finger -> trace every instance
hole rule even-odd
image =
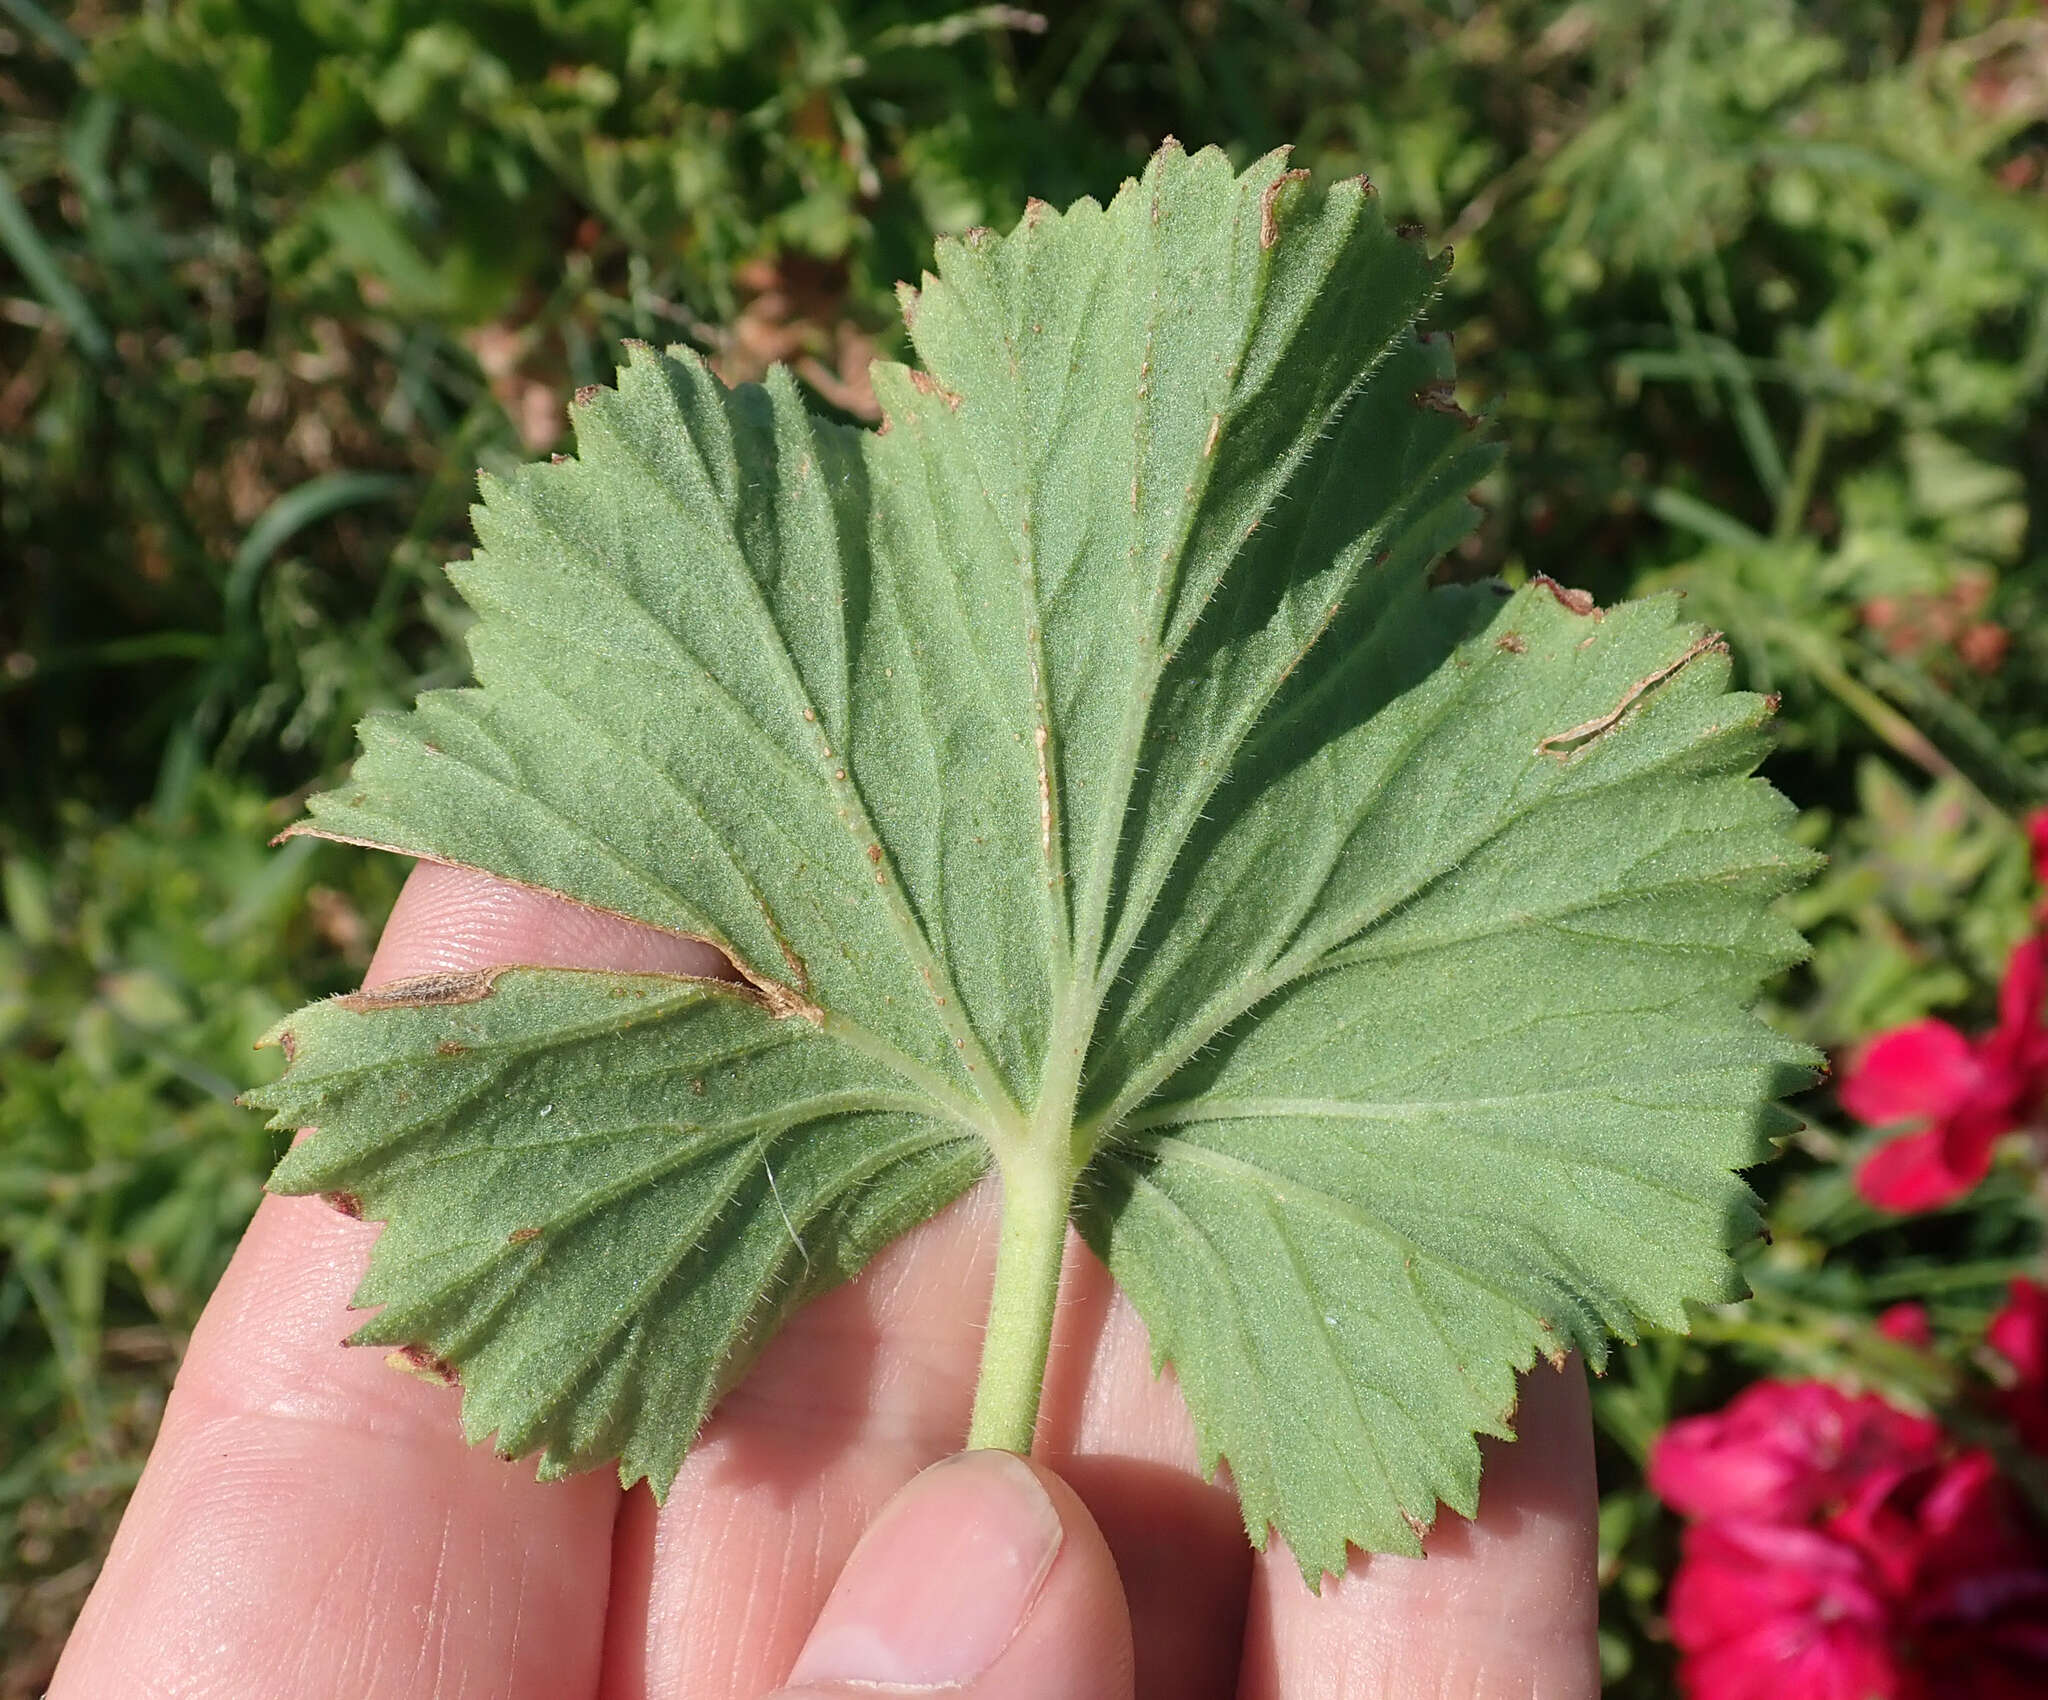
[[[1241,1685],[1242,1700],[1388,1700],[1453,1694],[1469,1700],[1590,1700],[1597,1692],[1597,1509],[1589,1402],[1582,1368],[1574,1356],[1558,1372],[1540,1366],[1523,1377],[1514,1443],[1481,1442],[1485,1460],[1478,1517],[1470,1522],[1445,1511],[1418,1560],[1386,1555],[1355,1558],[1344,1577],[1325,1581],[1319,1598],[1305,1588],[1293,1557],[1277,1539],[1255,1567]]]
[[[316,1696],[562,1696],[593,1692],[617,1489],[600,1475],[551,1486],[461,1440],[452,1391],[394,1374],[379,1351],[343,1351],[347,1304],[376,1231],[309,1199],[266,1199],[192,1339],[154,1451],[51,1690],[55,1700],[178,1693],[308,1700]],[[700,971],[716,955],[701,946],[445,868],[421,865],[406,886],[371,969],[370,984],[421,972],[511,961]]]
[[[1155,1374],[1149,1333],[1135,1309],[1099,1260],[1075,1239],[1071,1244],[1039,1428],[1040,1456],[1076,1490],[1104,1533],[1122,1579],[1135,1641],[1136,1691],[1141,1700],[1226,1700],[1235,1690],[1253,1556],[1232,1487],[1203,1479],[1193,1423],[1171,1368]]]
[[[820,1700],[852,1694],[946,1692],[971,1700],[1132,1700],[1131,1634],[1116,1569],[1106,1543],[1077,1496],[1051,1472],[1005,1453],[976,1451],[931,1467],[892,1498],[851,1554],[801,1652],[782,1700]]]
[[[423,862],[414,869],[384,931],[365,983],[374,985],[406,976],[512,963],[545,966],[605,968],[625,972],[656,972],[732,978],[730,967],[719,951],[698,940],[679,937],[541,892],[467,870]]]
[[[658,1512],[643,1491],[629,1496],[618,1528],[604,1700],[749,1700],[783,1681],[856,1543],[887,1499],[921,1470],[957,1449],[966,1432],[993,1268],[997,1196],[990,1183],[882,1252],[856,1280],[800,1310],[715,1414]],[[1250,1556],[1231,1494],[1196,1477],[1193,1437],[1177,1389],[1152,1374],[1144,1328],[1087,1249],[1070,1237],[1039,1445],[1098,1518],[1131,1597],[1140,1700],[1198,1700],[1232,1693]]]
[[[797,1311],[712,1416],[657,1512],[644,1487],[626,1497],[614,1549],[612,1605],[601,1694],[605,1700],[749,1700],[782,1683],[855,1544],[889,1498],[921,1470],[957,1450],[966,1433],[980,1317],[992,1264],[993,1199],[979,1188],[948,1211],[886,1248],[851,1282]]]

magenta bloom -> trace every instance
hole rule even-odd
[[[1992,1033],[1974,1042],[1945,1021],[1930,1019],[1882,1034],[1857,1051],[1846,1069],[1839,1096],[1848,1112],[1872,1126],[1911,1121],[1922,1126],[1880,1148],[1860,1169],[1856,1183],[1864,1198],[1883,1209],[1905,1212],[1935,1207],[1967,1193],[1988,1173],[1994,1144],[2005,1135],[2030,1124],[2048,1093],[2048,1029],[2042,1022],[2044,993],[2048,993],[2048,944],[2037,934],[2013,950],[2001,990],[1999,1023]]]
[[[1911,1560],[1897,1593],[1900,1637],[1915,1682],[1909,1693],[1932,1700],[2035,1700],[2048,1691],[2048,1556],[2026,1523],[2015,1494],[1985,1452],[1962,1453],[1924,1485],[1900,1496],[1908,1502],[1897,1508]]]
[[[1932,1349],[1933,1337],[1925,1306],[1916,1302],[1902,1302],[1888,1308],[1874,1319],[1877,1333],[1900,1344],[1923,1350]]]
[[[2000,1391],[1996,1402],[2028,1449],[2048,1457],[2048,1289],[2021,1277],[2010,1284],[2007,1303],[1991,1321],[1985,1342],[2009,1363],[2016,1375],[2013,1385]]]
[[[1987,1452],[1957,1449],[1933,1423],[1815,1382],[1761,1382],[1723,1410],[1673,1425],[1652,1451],[1650,1483],[1673,1506],[1692,1518],[1668,1602],[1683,1691],[1692,1700],[2006,1700],[2048,1694],[2048,1551]]]
[[[1681,1652],[1680,1685],[1695,1700],[1902,1700],[1906,1692],[1893,1653],[1889,1602],[1871,1565],[1854,1546],[1814,1530],[1748,1522],[1704,1522],[1688,1528],[1668,1607],[1673,1636]]]
[[[1764,1381],[1751,1385],[1722,1410],[1673,1423],[1656,1441],[1648,1465],[1648,1484],[1670,1507],[1691,1518],[1746,1519],[1779,1525],[1800,1525],[1843,1504],[1873,1473],[1930,1464],[1940,1455],[1941,1431],[1932,1421],[1907,1415],[1875,1396],[1852,1397],[1821,1381]]]

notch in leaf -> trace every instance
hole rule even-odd
[[[1768,706],[1728,690],[1725,652],[1665,599],[1602,612],[1559,588],[1430,587],[1430,563],[1466,532],[1486,449],[1451,402],[1448,346],[1415,333],[1443,266],[1387,227],[1362,180],[1316,192],[1276,154],[1245,171],[1169,146],[1107,206],[1031,207],[1013,233],[948,240],[904,308],[925,370],[877,367],[878,434],[808,417],[787,374],[729,392],[688,351],[635,348],[616,385],[578,406],[576,459],[485,482],[476,558],[451,571],[475,611],[475,686],[366,723],[355,774],[297,829],[482,870],[717,945],[742,983],[512,967],[481,980],[318,1004],[283,1023],[293,1063],[256,1101],[315,1133],[279,1164],[275,1191],[345,1193],[384,1228],[358,1302],[380,1308],[356,1338],[406,1347],[460,1373],[465,1430],[554,1474],[607,1461],[665,1491],[710,1407],[789,1312],[995,1168],[1004,1216],[972,1441],[1029,1448],[1069,1217],[1131,1295],[1188,1397],[1208,1468],[1228,1458],[1253,1540],[1279,1529],[1312,1581],[1358,1547],[1412,1552],[1439,1504],[1475,1509],[1479,1435],[1508,1432],[1517,1370],[1573,1347],[1602,1362],[1610,1339],[1740,1291],[1723,1247],[1755,1224],[1738,1170],[1764,1155],[1773,1097],[1812,1060],[1747,1013],[1758,982],[1802,951],[1769,902],[1807,872],[1780,798],[1754,778]]]

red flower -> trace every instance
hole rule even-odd
[[[1841,1503],[1876,1470],[1931,1464],[1939,1454],[1942,1434],[1933,1421],[1909,1416],[1874,1396],[1851,1397],[1822,1382],[1764,1381],[1751,1385],[1722,1411],[1674,1422],[1657,1440],[1648,1463],[1648,1484],[1669,1506],[1687,1516],[1798,1525]]]
[[[2013,1492],[1987,1453],[1972,1450],[1955,1459],[1920,1489],[1910,1509],[1911,1576],[1898,1596],[1902,1639],[1915,1681],[1912,1692],[1932,1700],[2037,1700],[2048,1688],[2048,1560],[2025,1522]]]
[[[1879,1208],[1902,1212],[1931,1208],[1963,1195],[1985,1177],[1997,1139],[2028,1124],[2048,1092],[2048,1029],[2041,1024],[2043,999],[2048,989],[2048,944],[2038,935],[2013,950],[2001,990],[1999,1024],[1991,1034],[1973,1043],[1945,1021],[1930,1019],[1878,1036],[1858,1052],[1847,1068],[1840,1094],[1843,1105],[1858,1119],[1876,1125],[1904,1121],[1926,1122],[1924,1129],[1889,1142],[1864,1163],[1857,1177],[1858,1190]]]
[[[2022,1277],[2010,1283],[2007,1303],[1991,1321],[1985,1342],[2009,1363],[2016,1375],[2012,1386],[2001,1390],[1995,1400],[2029,1450],[2048,1456],[2048,1289]]]
[[[1875,1320],[1876,1331],[1887,1339],[1924,1351],[1932,1348],[1934,1342],[1926,1308],[1923,1304],[1908,1301],[1895,1304],[1879,1314]]]
[[[1723,1411],[1672,1426],[1652,1452],[1650,1482],[1673,1506],[1699,1519],[1688,1528],[1668,1607],[1684,1691],[1693,1700],[2010,1700],[2048,1694],[2048,1555],[2009,1485],[1983,1450],[1957,1451],[1932,1423],[1908,1416],[1871,1397],[1852,1398],[1818,1382],[1754,1385]]]
[[[1689,1527],[1668,1607],[1673,1636],[1681,1652],[1680,1683],[1691,1700],[1901,1700],[1905,1691],[1892,1649],[1891,1610],[1874,1569],[1854,1546],[1817,1531],[1748,1522],[1707,1521]]]

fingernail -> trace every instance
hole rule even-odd
[[[891,1500],[854,1550],[792,1672],[791,1683],[868,1683],[910,1690],[947,1688],[973,1681],[994,1663],[1019,1630],[1061,1545],[1063,1531],[1057,1511],[1028,1465],[1010,1453],[972,1452],[927,1471]]]

